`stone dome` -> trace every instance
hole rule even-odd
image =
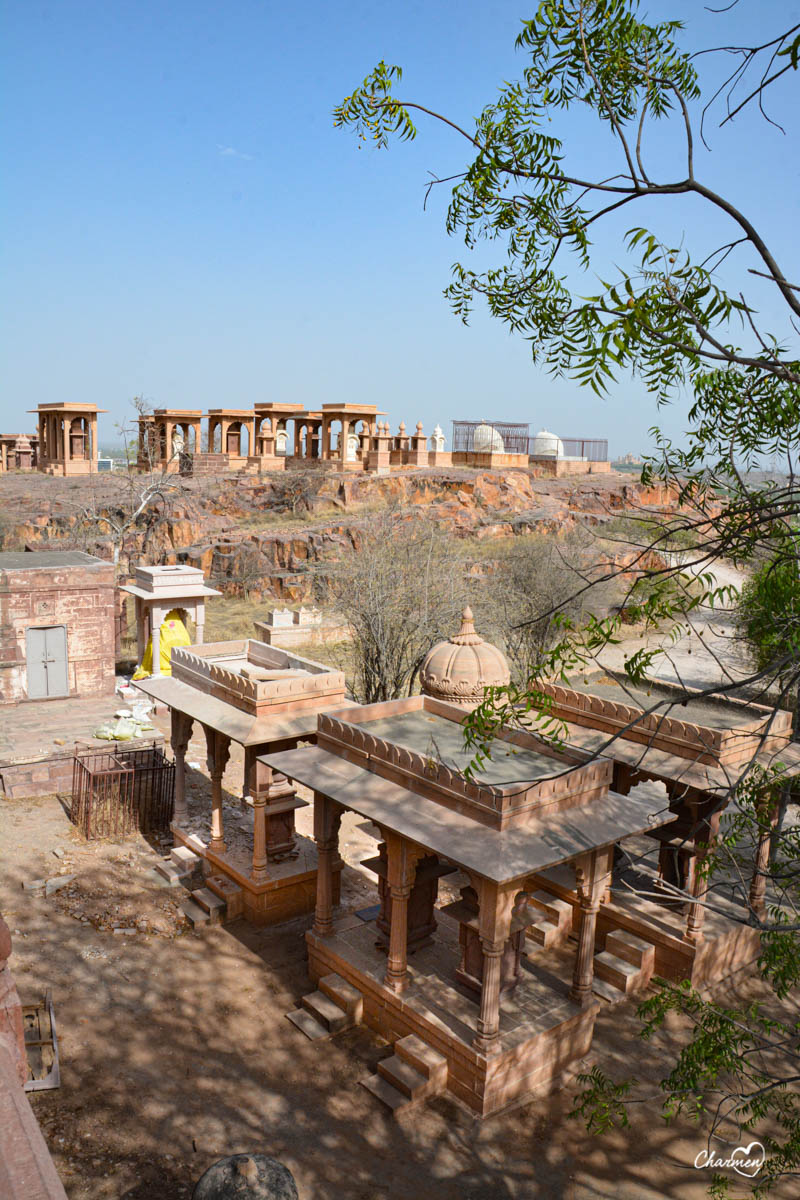
[[[490,424],[482,423],[474,429],[473,444],[473,451],[477,453],[504,453],[504,444],[502,436]]]
[[[434,698],[471,707],[480,703],[484,698],[484,692],[487,687],[507,685],[510,681],[510,671],[506,658],[498,648],[482,639],[475,631],[472,610],[468,607],[463,610],[461,629],[448,639],[435,645],[428,653],[421,667],[420,678],[422,692]]]
[[[531,457],[555,457],[560,458],[564,457],[564,446],[562,441],[555,435],[544,429],[543,429],[534,437],[531,453]]]

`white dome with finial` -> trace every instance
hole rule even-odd
[[[422,692],[437,699],[472,707],[482,702],[486,687],[507,685],[510,681],[510,671],[506,658],[498,648],[484,640],[476,633],[471,609],[467,606],[462,613],[462,624],[458,633],[434,646],[428,653],[421,667],[420,678]]]
[[[491,425],[487,423],[481,423],[475,428],[473,438],[473,451],[477,453],[503,453],[505,448],[503,439],[499,432]]]
[[[547,457],[564,458],[564,446],[562,441],[554,434],[542,428],[534,438],[531,453],[531,457]]]

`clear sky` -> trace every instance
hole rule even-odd
[[[73,399],[105,407],[99,441],[109,443],[136,393],[159,407],[249,406],[257,400],[378,402],[393,421],[445,427],[455,417],[523,420],[566,436],[608,436],[614,454],[643,450],[654,420],[679,436],[686,406],[679,404],[659,417],[640,385],[625,379],[606,402],[568,381],[554,381],[531,365],[529,346],[481,313],[464,329],[440,294],[463,247],[443,230],[444,192],[422,211],[427,173],[450,174],[466,162],[457,138],[427,123],[414,144],[393,145],[388,152],[359,151],[353,134],[332,128],[331,110],[382,57],[405,67],[402,93],[467,123],[524,64],[513,47],[520,20],[535,8],[506,0],[355,0],[297,5],[256,0],[4,0],[1,71],[5,82],[2,299],[3,355],[0,432],[35,428],[25,411],[42,402]],[[788,136],[751,117],[714,134],[712,154],[701,153],[700,171],[757,219],[782,257],[787,278],[798,273],[796,115],[797,79],[774,93]],[[798,19],[800,0],[745,0],[727,16],[710,16],[698,0],[651,0],[650,13],[689,20],[695,46],[758,38]],[[712,237],[701,209],[684,200],[663,215],[669,236]],[[607,148],[578,123],[567,129],[599,169]],[[617,224],[601,252],[613,259],[616,235],[635,220]],[[661,220],[655,206],[641,221]]]

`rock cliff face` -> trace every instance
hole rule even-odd
[[[422,515],[446,526],[459,538],[483,540],[532,533],[563,535],[581,523],[599,525],[627,512],[657,516],[675,511],[675,496],[662,487],[644,487],[630,477],[615,474],[539,481],[526,472],[412,471],[381,477],[308,472],[296,485],[287,486],[289,472],[257,477],[236,476],[186,481],[162,504],[151,508],[123,540],[120,562],[185,562],[202,568],[210,580],[227,591],[283,600],[305,600],[311,595],[314,579],[347,548],[358,545],[359,531],[368,514],[394,508],[409,519]],[[0,541],[6,549],[77,547],[110,559],[115,545],[101,516],[125,511],[125,485],[104,478],[96,483],[89,517],[83,509],[85,498],[73,482],[38,476],[0,478],[0,496],[6,514],[0,528]]]

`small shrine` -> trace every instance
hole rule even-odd
[[[733,887],[717,884],[709,897],[707,873],[700,868],[706,856],[715,853],[726,809],[740,781],[754,764],[766,769],[779,763],[785,777],[800,775],[800,745],[792,742],[792,714],[734,697],[719,697],[657,679],[638,687],[599,672],[584,679],[539,685],[552,700],[549,715],[559,720],[561,737],[572,750],[605,758],[613,763],[613,787],[623,796],[644,780],[664,786],[673,818],[668,826],[648,831],[642,839],[616,847],[609,894],[598,921],[598,938],[605,942],[625,931],[647,947],[653,973],[671,980],[689,979],[696,986],[718,979],[756,959],[760,937],[750,918],[764,913],[770,833],[778,812],[774,811],[756,847],[750,873],[733,880]],[[564,871],[553,869],[539,875],[536,884],[556,900],[568,902],[576,913],[581,903],[573,882]]]
[[[359,1019],[397,1048],[365,1084],[393,1108],[409,1095],[407,1083],[435,1070],[438,1082],[482,1118],[557,1085],[589,1049],[598,1005],[593,995],[596,920],[608,884],[613,846],[619,839],[658,829],[676,819],[651,784],[624,797],[610,790],[613,766],[609,760],[585,762],[581,754],[561,753],[527,733],[501,733],[492,743],[492,756],[473,779],[464,775],[471,754],[464,747],[464,709],[423,695],[402,700],[323,713],[318,717],[317,746],[262,755],[260,763],[314,790],[314,832],[319,857],[314,927],[306,934],[310,976],[320,987],[291,1018],[311,1038],[326,1036],[314,1013],[329,1021],[332,1001],[344,1007],[338,1029]],[[334,880],[340,821],[347,811],[360,814],[377,829],[378,853],[363,864],[377,877],[377,910],[337,919]],[[551,934],[567,937],[561,910],[540,894],[536,881],[542,871],[558,865],[571,872],[580,900],[576,952],[549,962]],[[460,899],[437,908],[439,879],[461,873]],[[528,928],[536,930],[536,959],[528,963]]]
[[[138,444],[137,469],[144,472],[157,471],[173,473],[189,473],[191,458],[201,450],[201,426],[203,414],[201,410],[156,409],[151,413],[143,414],[138,420]]]
[[[154,701],[169,708],[171,715],[171,744],[176,763],[174,839],[206,861],[206,887],[226,903],[228,918],[243,914],[256,924],[274,924],[314,909],[318,850],[312,840],[295,833],[295,810],[305,805],[287,779],[261,762],[259,757],[268,751],[296,747],[299,741],[314,740],[319,711],[346,706],[344,673],[251,639],[172,649],[172,674],[138,681],[135,686]],[[195,721],[204,729],[211,786],[210,824],[190,820],[186,798],[186,755]],[[231,742],[244,747],[244,788],[241,800],[252,812],[252,828],[224,828],[222,779],[230,755]],[[330,884],[337,899],[342,864],[338,857],[330,865]]]
[[[134,597],[138,661],[141,665],[149,639],[152,652],[152,675],[161,675],[160,639],[162,626],[170,613],[177,610],[183,619],[190,616],[195,624],[195,643],[202,644],[204,633],[206,600],[222,593],[206,585],[202,570],[181,564],[137,566],[134,583],[120,587],[120,591]]]
[[[38,442],[37,469],[45,473],[59,475],[72,475],[96,473],[98,459],[97,424],[98,413],[107,411],[98,409],[96,405],[84,403],[46,403],[31,411],[38,415]]]

